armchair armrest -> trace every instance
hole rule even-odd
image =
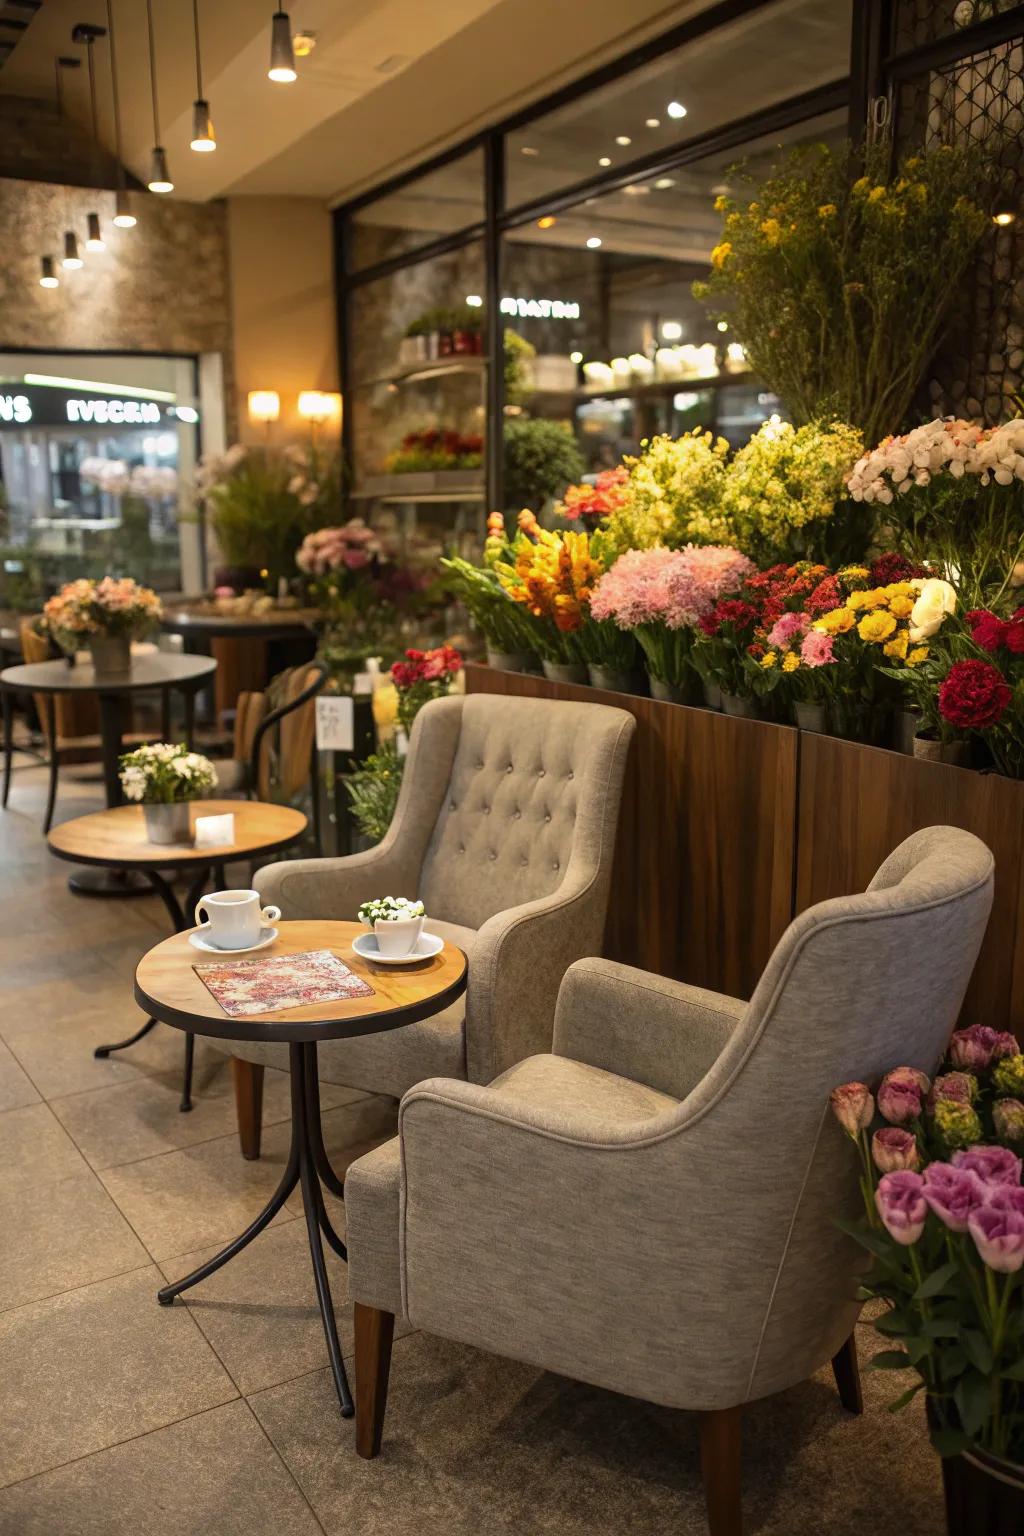
[[[713,1066],[747,1007],[737,999],[603,959],[589,958],[574,964],[564,977],[556,1006],[553,1052],[637,1081],[682,1100]]]
[[[390,837],[367,851],[344,857],[285,860],[262,867],[255,873],[254,884],[264,903],[272,902],[280,907],[285,919],[355,919],[358,908],[364,901],[386,894],[415,895],[420,875],[420,864],[414,849],[402,848]]]

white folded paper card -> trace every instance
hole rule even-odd
[[[194,817],[194,847],[210,847],[232,845],[235,840],[235,820],[233,812],[219,815],[198,816]]]

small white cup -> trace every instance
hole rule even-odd
[[[418,917],[394,920],[375,920],[374,930],[381,955],[390,958],[398,958],[409,955],[415,948],[420,938],[425,920],[423,915]]]
[[[201,927],[201,914],[207,914],[210,941],[219,949],[238,950],[251,947],[259,942],[262,926],[273,924],[281,918],[281,910],[276,906],[261,908],[259,893],[253,890],[227,890],[204,895],[198,903],[195,912],[196,924]]]

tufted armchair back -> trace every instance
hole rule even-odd
[[[597,705],[473,695],[439,702],[442,709],[458,713],[458,733],[447,784],[424,857],[419,893],[431,916],[477,929],[495,914],[554,894],[565,881],[608,874],[609,839],[613,839],[618,797],[607,794],[611,770],[621,779],[621,763],[633,726],[624,712]],[[422,714],[439,708],[433,703]]]

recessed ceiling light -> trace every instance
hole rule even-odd
[[[549,229],[555,225],[557,221],[555,216],[549,215],[540,217],[537,221],[537,227],[543,230]]]
[[[712,194],[716,196],[723,195],[728,195],[730,192],[730,187],[728,183],[720,182],[713,185],[710,190]]]
[[[650,186],[646,184],[629,184],[622,189],[625,194],[631,196],[638,196],[649,195],[650,191]]]
[[[646,126],[650,129],[656,129],[661,126],[660,119],[656,117],[651,117],[646,120]]]
[[[667,321],[662,324],[661,331],[662,336],[665,340],[672,341],[677,341],[681,339],[683,332],[683,328],[681,323],[677,321]]]
[[[575,364],[580,364],[583,360],[583,354],[580,350],[575,350],[570,353],[570,361]]]
[[[602,241],[600,237],[592,236],[587,239],[586,243],[587,249],[597,249],[601,247]]]
[[[540,152],[538,149],[528,146],[521,146],[521,154],[528,157],[535,157],[539,156]]]
[[[481,307],[483,303],[483,300],[481,296],[477,294],[471,294],[466,296],[466,305],[470,307]]]
[[[609,167],[612,163],[610,157],[602,156],[598,162],[599,166],[604,167]]]
[[[661,177],[654,183],[656,189],[663,190],[670,188],[675,184],[674,179],[670,177]]]
[[[724,320],[720,320],[717,324],[717,328],[719,332],[727,332],[729,328],[728,322]]]
[[[630,145],[632,141],[630,137],[626,135],[618,135],[615,141],[618,145],[625,147]]]
[[[674,119],[682,119],[687,115],[687,111],[686,107],[677,101],[670,101],[666,108],[668,115]]]

